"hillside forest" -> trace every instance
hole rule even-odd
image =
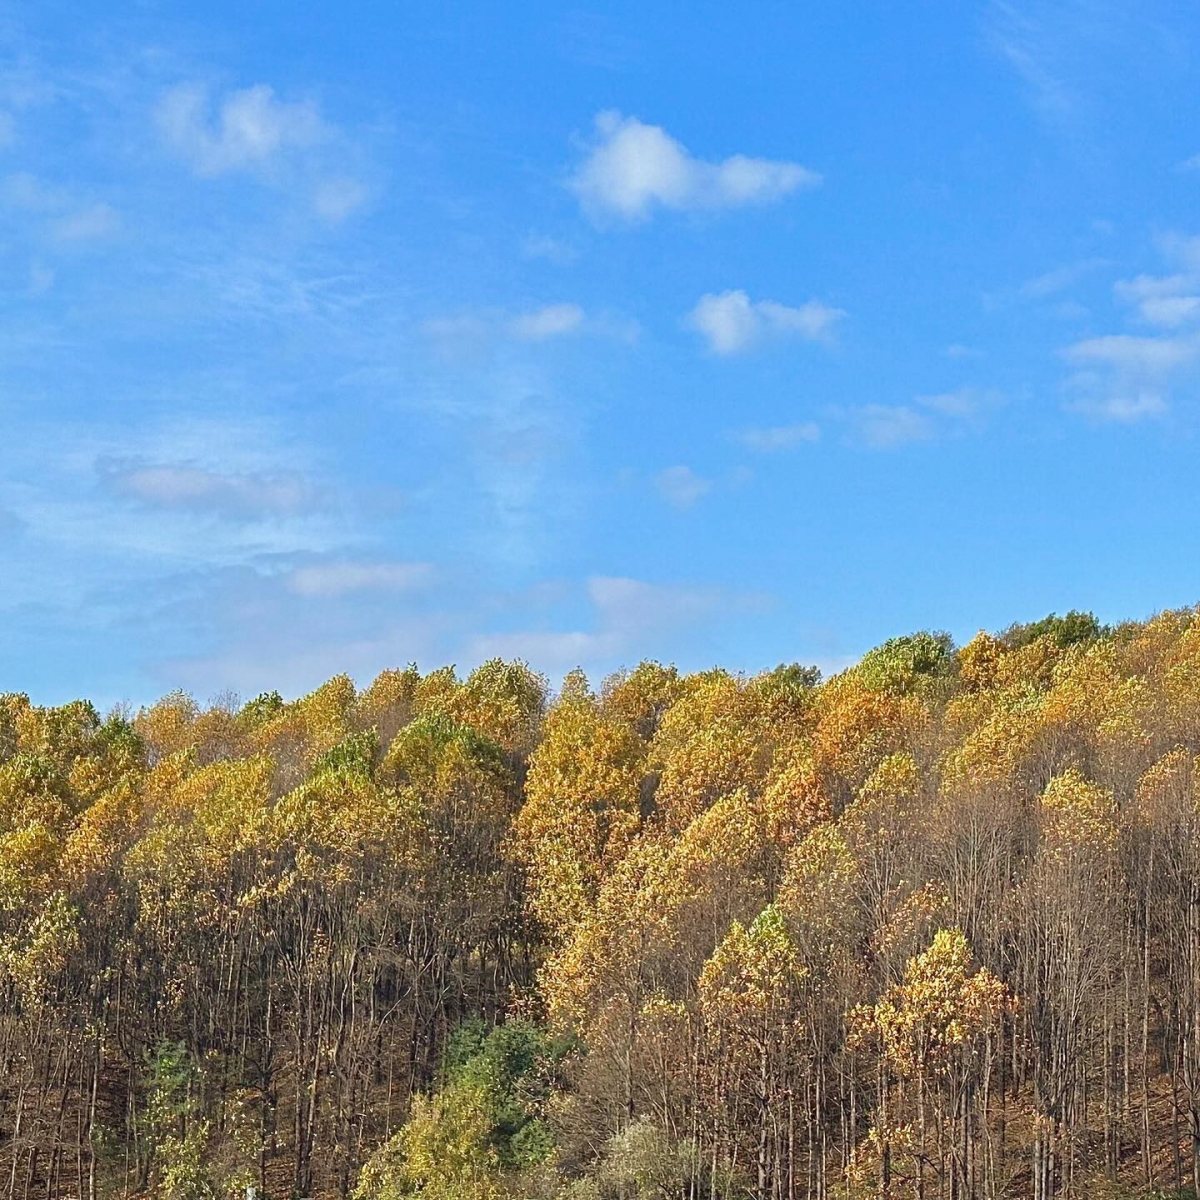
[[[598,682],[572,672],[556,692],[522,662],[489,661],[472,672],[389,670],[361,690],[345,675],[292,702],[276,693],[199,705],[185,694],[102,715],[86,701],[41,708],[17,692],[0,696],[0,1193],[9,1200],[300,1200],[800,1200],[983,1200],[1196,1195],[1200,1166],[1200,609],[1107,627],[1076,611],[954,644],[944,633],[896,637],[831,679],[797,664],[749,676],[716,669],[688,675],[651,661]]]

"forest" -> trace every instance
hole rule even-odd
[[[10,1200],[108,1199],[577,1200],[978,1200],[1197,1195],[1200,1175],[1200,608],[1109,626],[1079,611],[955,643],[944,633],[893,638],[831,678],[797,664],[750,676],[718,669],[689,674],[650,661],[597,682],[573,671],[557,690],[522,662],[489,661],[474,671],[390,669],[361,690],[345,675],[292,702],[275,693],[199,704],[183,693],[101,715],[88,701],[41,708],[17,692],[0,695],[0,1191]]]

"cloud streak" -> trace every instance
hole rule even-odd
[[[814,422],[808,421],[785,426],[763,427],[750,427],[737,431],[735,439],[746,448],[757,453],[771,453],[794,449],[802,445],[816,442],[820,436],[820,427]]]
[[[856,438],[874,449],[891,449],[907,444],[962,433],[990,410],[1004,403],[1004,397],[999,391],[968,386],[953,391],[917,396],[908,404],[889,405],[876,403],[864,405],[843,414]]]
[[[575,302],[557,302],[517,312],[484,309],[425,319],[419,326],[420,331],[442,358],[452,362],[479,358],[483,352],[505,343],[548,343],[576,335],[588,335],[628,343],[635,342],[640,332],[637,322],[606,313],[592,314]]]
[[[286,585],[296,595],[314,598],[334,598],[357,592],[372,591],[407,593],[428,584],[434,576],[433,567],[427,563],[368,563],[344,561],[298,567],[287,574]]]
[[[110,460],[99,465],[102,478],[109,489],[117,495],[156,508],[209,514],[225,518],[244,519],[297,515],[315,508],[321,494],[309,479],[297,474],[222,473],[195,465],[130,463]]]

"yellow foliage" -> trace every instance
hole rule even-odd
[[[589,698],[571,698],[557,704],[546,720],[541,743],[531,758],[525,789],[525,800],[513,828],[511,851],[527,867],[533,911],[550,930],[564,932],[578,922],[592,903],[602,875],[625,852],[640,823],[639,798],[645,752],[642,742],[627,724],[600,713]]]
[[[663,666],[656,662],[642,662],[632,673],[620,673],[605,680],[602,689],[602,706],[605,714],[623,722],[643,739],[648,740],[653,737],[663,716],[683,694],[684,684],[676,668]]]
[[[1055,859],[1081,854],[1104,857],[1116,852],[1119,834],[1112,794],[1099,786],[1086,780],[1077,769],[1072,768],[1051,780],[1041,797],[1042,833],[1045,850]]]
[[[702,1008],[709,1019],[739,1022],[775,1014],[789,1005],[793,989],[805,972],[780,909],[773,905],[763,910],[748,928],[735,921],[702,970],[697,984]]]
[[[860,788],[883,758],[908,748],[916,734],[927,723],[928,714],[919,697],[898,695],[866,687],[850,674],[833,679],[823,688],[817,704],[818,719],[812,738],[813,761],[819,771],[839,781],[843,788],[851,792]]]
[[[838,930],[848,925],[859,880],[858,864],[840,829],[832,824],[823,824],[811,831],[788,855],[777,903],[791,920],[801,923],[825,940],[831,939]]]
[[[930,946],[907,963],[903,983],[889,990],[874,1007],[870,1018],[882,1044],[883,1052],[901,1075],[947,1071],[960,1064],[964,1056],[975,1052],[978,1037],[995,1025],[1009,1001],[1004,983],[984,967],[972,973],[970,951],[963,933],[956,929],[942,929],[936,933]]]
[[[961,680],[964,688],[969,692],[989,690],[994,686],[1001,661],[1008,652],[1008,648],[1000,640],[981,630],[970,642],[959,650],[957,656]]]
[[[833,809],[819,772],[808,754],[792,752],[774,766],[766,781],[761,799],[764,833],[769,840],[784,848],[794,845],[818,825],[833,818]]]
[[[760,692],[736,677],[720,672],[713,672],[697,680],[663,716],[651,747],[652,762],[661,774],[655,802],[666,823],[679,830],[721,796],[743,787],[753,788],[765,775],[770,759],[770,749],[764,738],[763,699]]]

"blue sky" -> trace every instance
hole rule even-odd
[[[1200,601],[1196,537],[1200,379],[1200,14],[1154,0],[812,5],[545,4],[70,4],[44,0],[0,8],[0,685],[51,703],[79,695],[141,703],[167,690],[301,693],[342,669],[366,683],[382,667],[522,656],[555,680],[578,663],[595,676],[644,657],[755,670],[796,659],[834,670],[888,636],[929,626],[957,636],[1079,606],[1113,620]]]

